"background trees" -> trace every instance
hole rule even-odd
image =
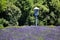
[[[44,26],[49,25],[60,25],[60,0],[1,0],[0,3],[0,19],[4,18],[2,19],[8,21],[8,23],[6,24],[5,22],[4,25],[14,25],[13,26],[17,25],[21,26],[22,25],[35,25],[35,19],[34,14],[34,10],[33,10],[35,6],[36,6],[40,8],[38,18],[38,25],[43,26],[41,25],[46,25]],[[3,22],[2,21],[2,23],[3,23]]]

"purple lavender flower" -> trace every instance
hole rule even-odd
[[[5,28],[0,31],[0,40],[60,40],[60,28],[59,30],[60,26],[59,28],[57,27],[52,28],[48,27],[46,27],[40,26],[42,27],[38,26],[37,27],[33,26],[35,27],[31,26],[27,27],[29,26],[26,27],[18,28],[13,27],[15,28]]]

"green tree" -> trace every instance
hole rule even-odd
[[[18,20],[21,16],[21,10],[17,7],[14,5],[10,5],[7,10],[7,14],[8,16],[7,20],[9,21],[10,25],[14,25],[12,26],[17,25],[18,25]]]
[[[23,25],[28,24],[27,21],[27,17],[28,17],[30,12],[31,6],[29,2],[30,1],[24,0],[16,0],[18,1],[14,4],[21,9],[21,14],[22,14],[19,20],[18,19],[19,25]]]

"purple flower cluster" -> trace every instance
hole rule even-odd
[[[0,33],[0,40],[60,40],[60,31],[58,27],[53,28],[45,27],[38,27],[40,26],[35,27],[29,26],[30,27],[26,26],[28,27],[16,28],[6,28],[1,30]]]

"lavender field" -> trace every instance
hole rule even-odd
[[[1,30],[0,31],[0,40],[60,40],[60,27],[56,27],[52,28],[48,27],[44,27],[40,26],[42,27],[38,26],[37,27],[33,26],[35,27],[31,26],[27,26],[28,27],[15,28],[17,27],[9,28],[5,28]]]

